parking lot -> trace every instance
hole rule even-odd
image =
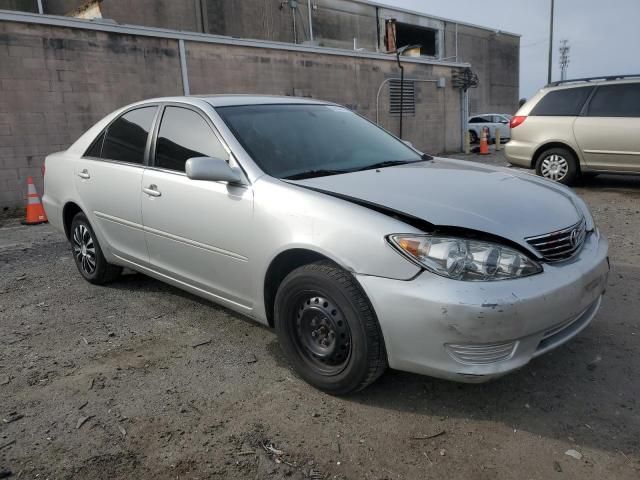
[[[592,324],[577,338],[512,375],[484,385],[463,385],[389,370],[376,384],[356,395],[338,399],[318,392],[291,374],[272,331],[220,307],[134,272],[103,288],[90,285],[78,274],[65,239],[48,225],[25,227],[15,219],[0,219],[0,442],[0,469],[21,478],[223,478],[246,479],[308,478],[381,479],[446,478],[500,479],[595,478],[637,479],[640,475],[640,192],[640,177],[601,176],[583,181],[577,190],[592,209],[597,225],[609,239],[612,271],[602,308]],[[504,164],[498,154],[485,161]]]

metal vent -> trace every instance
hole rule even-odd
[[[415,82],[404,80],[404,89],[402,103],[402,110],[403,116],[415,116]],[[389,83],[390,105],[390,115],[399,116],[401,111],[401,80],[391,80]]]
[[[525,240],[540,253],[543,258],[550,262],[556,262],[569,259],[580,251],[584,243],[586,236],[586,222],[584,218],[581,221],[565,229],[539,236],[526,238]]]
[[[462,364],[469,365],[485,365],[508,360],[512,357],[518,341],[493,344],[446,344],[445,347],[448,353],[453,359]]]

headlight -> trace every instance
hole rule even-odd
[[[543,269],[539,264],[525,255],[513,249],[495,243],[451,237],[424,235],[397,234],[388,236],[389,242],[405,256],[436,274],[457,280],[476,281],[488,281],[518,278],[540,273]]]

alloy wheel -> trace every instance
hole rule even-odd
[[[73,234],[73,251],[77,263],[87,275],[92,275],[96,270],[97,265],[95,245],[94,240],[88,228],[85,225],[81,224],[75,227]]]
[[[562,180],[567,174],[569,170],[569,165],[567,161],[563,156],[556,154],[552,154],[542,159],[541,170],[542,176],[551,180],[558,181]]]

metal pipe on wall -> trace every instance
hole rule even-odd
[[[296,15],[296,9],[297,8],[292,5],[291,6],[292,17],[293,25],[293,31],[294,43],[297,44],[298,42],[297,34]]]
[[[179,49],[179,54],[181,73],[183,88],[183,95],[190,95],[190,91],[188,75],[188,70],[186,58],[186,54],[185,43],[183,39],[178,39]]]
[[[314,40],[313,24],[312,13],[312,0],[308,0],[308,13],[309,33],[310,41],[313,42]]]
[[[37,6],[39,15],[40,14],[44,14],[43,3],[42,5],[42,0],[37,0]]]
[[[455,26],[455,61],[458,62],[458,23],[456,23]]]

